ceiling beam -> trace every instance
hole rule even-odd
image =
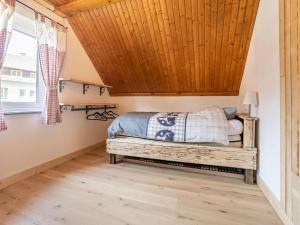
[[[75,0],[65,4],[61,5],[57,7],[56,7],[55,11],[59,12],[67,16],[71,16],[81,11],[90,10],[88,9],[97,8],[105,5],[112,4],[119,2],[124,0],[88,0],[90,1],[84,0]]]

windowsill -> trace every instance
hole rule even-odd
[[[34,109],[29,110],[31,109],[26,110],[28,109],[24,110],[15,110],[15,111],[13,110],[4,112],[4,115],[14,115],[29,114],[38,114],[42,113],[42,110]]]

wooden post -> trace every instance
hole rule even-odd
[[[247,150],[247,149],[256,147],[256,139],[255,141],[256,135],[256,121],[259,119],[255,117],[250,117],[246,115],[238,115],[238,116],[243,122],[244,127],[243,136],[243,148]]]
[[[245,168],[244,180],[246,184],[255,184],[256,182],[256,170],[246,169]]]
[[[116,164],[116,154],[109,154],[110,165],[111,164]]]

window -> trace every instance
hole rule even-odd
[[[1,99],[7,99],[8,95],[8,88],[1,88]]]
[[[11,70],[10,73],[11,76],[22,76],[22,71],[20,70]]]
[[[19,97],[24,97],[25,95],[25,91],[27,90],[23,89],[20,89],[19,92]]]
[[[30,72],[29,75],[30,78],[35,78],[36,77],[36,73],[34,72]]]
[[[24,8],[17,4],[16,11],[13,22],[13,28],[10,43],[9,43],[6,56],[4,60],[1,78],[1,100],[3,104],[4,113],[17,112],[41,111],[42,107],[42,102],[44,90],[44,86],[41,78],[41,74],[39,68],[38,57],[37,42],[35,34],[35,29],[34,14],[31,10]]]
[[[35,97],[35,93],[37,93],[33,90],[30,90],[30,97]]]

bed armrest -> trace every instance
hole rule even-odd
[[[243,148],[245,149],[249,149],[256,148],[256,121],[259,119],[256,117],[249,117],[248,115],[240,114],[236,116],[243,122],[244,127],[243,136]]]

